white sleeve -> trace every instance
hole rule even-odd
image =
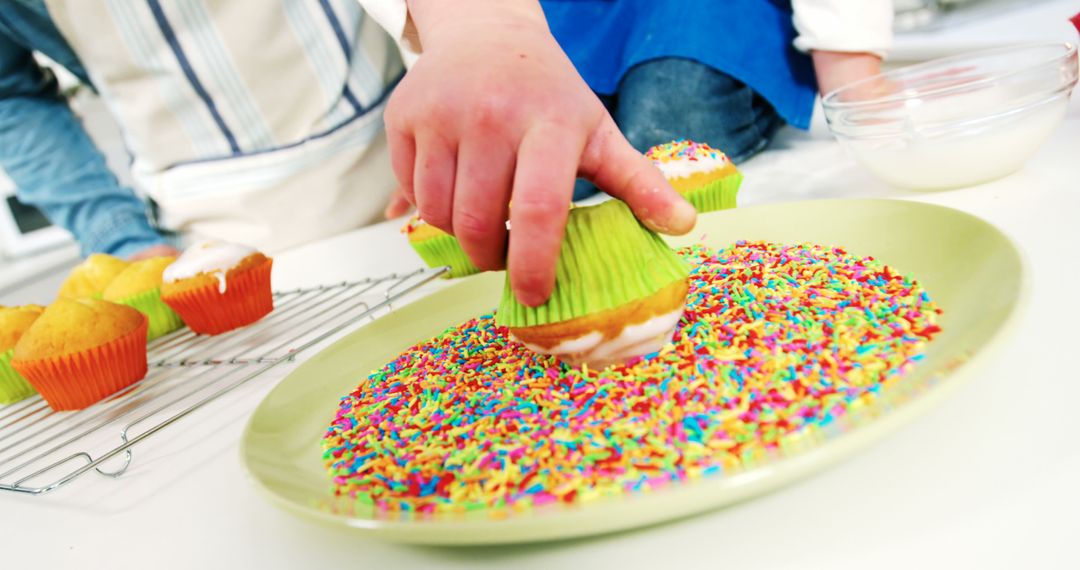
[[[793,44],[799,51],[823,50],[845,52],[872,52],[882,57],[892,45],[893,0],[792,0],[794,15],[794,25],[798,34]]]
[[[408,11],[406,0],[358,0],[364,11],[384,28],[397,44],[406,66],[411,66],[419,56],[420,48],[414,30],[408,30]]]

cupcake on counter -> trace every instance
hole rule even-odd
[[[148,317],[148,340],[152,340],[183,327],[184,324],[176,312],[161,300],[161,290],[164,270],[175,261],[175,257],[156,257],[134,262],[129,265],[115,277],[103,293],[103,299],[137,309]]]
[[[447,276],[453,278],[479,273],[480,269],[473,264],[455,237],[425,222],[415,214],[402,229],[410,244],[428,266],[433,268],[445,266],[449,266],[450,270]]]
[[[705,144],[686,140],[677,140],[650,148],[645,154],[664,175],[673,188],[681,193],[700,213],[735,208],[737,195],[743,176],[724,153]]]
[[[216,335],[256,322],[274,309],[271,282],[272,259],[253,249],[241,245],[215,241],[205,241],[189,248],[174,262],[164,270],[161,300],[175,311],[194,332],[201,334]]]
[[[147,317],[131,307],[91,298],[69,299],[61,298],[44,310],[15,345],[11,364],[41,395],[52,408],[57,411],[82,409],[142,379],[147,373],[147,355],[146,351]]]
[[[24,399],[34,394],[35,390],[11,365],[15,345],[41,314],[44,308],[36,305],[29,305],[20,307],[0,307],[0,404],[10,404]]]
[[[100,299],[105,289],[117,275],[127,267],[129,263],[113,256],[105,254],[93,254],[74,268],[62,285],[58,296],[62,298],[76,299],[86,297]]]
[[[669,342],[682,315],[688,288],[689,267],[658,235],[641,225],[624,202],[611,200],[595,206],[574,208],[570,212],[558,261],[555,286],[549,301],[537,307],[528,307],[517,302],[507,281],[496,317],[497,324],[509,327],[510,335],[535,352],[552,355],[572,366],[587,365],[592,368],[600,368],[658,351]]]

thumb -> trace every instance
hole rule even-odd
[[[680,235],[689,232],[695,224],[697,212],[682,196],[671,187],[662,174],[651,162],[631,146],[608,114],[587,142],[579,166],[579,175],[588,179],[605,192],[626,202],[641,222],[654,231],[674,235]]]

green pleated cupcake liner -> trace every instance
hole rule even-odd
[[[735,173],[711,182],[701,187],[690,190],[682,195],[701,213],[735,208],[737,204],[737,194],[744,176],[740,173]]]
[[[410,243],[427,265],[432,268],[446,266],[450,266],[451,270],[447,275],[451,278],[456,278],[478,273],[482,271],[473,264],[456,239],[452,235],[446,234]]]
[[[496,319],[499,324],[511,327],[522,327],[561,322],[614,308],[648,296],[673,283],[688,276],[690,268],[666,243],[660,236],[645,227],[636,219],[628,206],[620,200],[610,200],[599,205],[571,209],[556,269],[556,282],[552,295],[546,303],[536,307],[528,307],[517,302],[507,280]]]
[[[11,365],[14,349],[10,349],[0,355],[0,404],[11,404],[22,400],[36,394],[35,390]]]
[[[126,297],[115,302],[131,307],[141,312],[148,317],[149,322],[147,340],[152,340],[184,327],[184,323],[177,313],[161,300],[160,288]]]

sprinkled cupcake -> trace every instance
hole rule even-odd
[[[450,270],[446,275],[451,278],[456,278],[478,273],[480,269],[473,264],[455,237],[423,221],[415,214],[402,229],[410,244],[428,266],[433,268],[449,266]]]
[[[651,147],[645,154],[663,174],[676,191],[680,192],[700,213],[735,208],[737,193],[742,181],[742,175],[724,153],[705,144],[684,140],[680,140]]]
[[[570,212],[558,261],[555,286],[549,301],[537,307],[529,307],[517,302],[507,282],[497,316],[498,324],[509,327],[511,335],[535,352],[552,355],[573,366],[603,367],[656,351],[669,342],[675,326],[682,314],[687,288],[688,267],[660,237],[640,224],[626,204],[618,200],[610,200],[597,206],[573,208]]]
[[[241,245],[214,241],[206,241],[190,247],[174,262],[164,270],[161,300],[171,307],[192,330],[199,334],[217,335],[256,322],[274,309],[271,285],[272,260],[256,250]]]

